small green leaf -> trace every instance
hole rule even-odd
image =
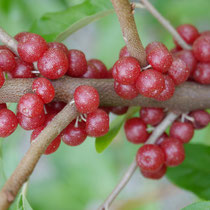
[[[187,206],[181,210],[210,210],[210,201],[203,201],[205,202],[200,202],[194,203],[188,206]]]
[[[24,195],[24,194],[21,193],[18,199],[17,204],[17,210],[33,210],[28,201]]]
[[[114,12],[110,1],[102,0],[85,0],[83,3],[75,5],[63,11],[59,12],[47,13],[41,17],[41,19],[35,22],[32,26],[30,31],[37,33],[43,36],[48,42],[56,40],[57,41],[61,41],[63,40],[76,31],[88,24]]]
[[[210,171],[210,146],[208,146],[197,144],[186,144],[185,147],[186,154],[186,158],[185,160],[180,166],[172,168],[168,168],[167,175],[168,178],[174,183],[180,187],[190,191],[194,193],[201,198],[206,200],[210,200],[210,181],[209,177]]]
[[[133,108],[129,108],[129,109],[126,114],[126,115],[119,116],[114,119],[111,123],[109,132],[105,135],[101,137],[96,138],[95,144],[96,150],[98,153],[102,153],[111,143],[114,139],[120,130],[125,120],[126,119],[127,119],[134,115],[139,109],[139,107],[131,107]]]

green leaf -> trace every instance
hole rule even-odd
[[[203,201],[205,202],[200,202],[194,203],[182,209],[183,210],[210,210],[210,201]]]
[[[139,107],[131,107],[133,108],[129,108],[128,112],[124,115],[116,117],[111,123],[109,132],[105,135],[101,137],[96,138],[95,144],[96,150],[98,153],[102,153],[111,143],[114,139],[120,130],[125,120],[126,119],[127,119],[134,115],[139,109]]]
[[[37,33],[43,36],[48,42],[56,40],[60,42],[76,31],[88,24],[114,12],[110,1],[102,0],[85,0],[83,3],[75,5],[63,11],[59,12],[47,13],[41,17],[41,19],[35,22],[32,26],[30,31]]]
[[[24,194],[21,193],[18,199],[17,206],[17,210],[33,210],[28,201],[24,195]]]
[[[201,198],[205,199],[206,200],[210,200],[210,181],[209,177],[210,173],[210,146],[208,146],[197,144],[186,144],[185,147],[186,154],[186,158],[185,160],[180,166],[172,168],[169,168],[167,172],[167,177],[174,183],[180,187],[190,191],[194,193]]]

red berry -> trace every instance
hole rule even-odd
[[[160,145],[165,139],[169,137],[165,131],[159,138],[158,137],[155,143],[155,144]]]
[[[56,101],[58,102],[52,102],[48,104],[45,104],[45,107],[48,114],[57,114],[59,112],[65,107],[66,103],[61,101]]]
[[[1,103],[0,106],[0,111],[2,109],[6,109],[7,107],[6,103]]]
[[[138,91],[135,85],[124,85],[119,83],[115,81],[114,82],[114,88],[116,93],[121,97],[125,99],[129,99],[128,100],[135,98],[138,94]]]
[[[122,115],[126,113],[128,109],[128,107],[124,106],[119,106],[115,107],[111,107],[111,110],[110,111],[116,115]]]
[[[113,78],[118,82],[122,84],[129,85],[135,84],[136,81],[139,75],[141,70],[140,65],[137,59],[136,59],[132,57],[124,57],[120,59],[115,63],[116,72],[113,74]]]
[[[21,32],[17,34],[13,37],[19,42],[21,41],[29,34],[31,33],[28,32]]]
[[[87,136],[87,134],[85,130],[85,123],[83,122],[78,122],[78,124],[76,127],[75,123],[76,121],[74,120],[68,125],[62,133],[62,141],[66,144],[70,146],[77,146],[84,142]]]
[[[210,36],[204,35],[205,36],[201,36],[197,39],[196,40],[193,44],[193,51],[194,55],[196,58],[198,60],[202,62],[210,62]]]
[[[193,125],[189,122],[179,122],[177,121],[173,123],[170,129],[170,137],[176,138],[179,139],[184,143],[188,143],[192,138],[194,134],[194,130]]]
[[[16,130],[18,123],[18,121],[16,115],[11,111],[7,109],[0,109],[0,137],[3,137],[4,138],[10,135]]]
[[[157,96],[155,98],[156,100],[161,101],[165,101],[170,99],[173,95],[175,91],[175,85],[172,78],[171,77],[167,75],[163,75],[165,80],[165,87],[163,91]]]
[[[195,110],[197,111],[192,111],[190,114],[191,117],[193,117],[194,121],[192,122],[195,129],[201,129],[205,127],[209,124],[210,121],[210,117],[209,113],[204,110]]]
[[[74,99],[77,110],[81,113],[90,113],[96,111],[99,106],[99,95],[97,91],[94,87],[85,85],[80,85],[82,86],[77,87],[74,93]]]
[[[198,64],[193,74],[193,79],[197,82],[203,84],[208,84],[206,85],[210,84],[210,63],[198,63]]]
[[[61,135],[60,135],[56,137],[49,145],[45,151],[45,153],[43,154],[48,155],[55,152],[58,148],[60,146],[61,140]],[[38,128],[33,131],[31,135],[31,140],[30,138],[31,143],[36,140],[36,139],[41,132],[45,127],[46,126],[42,126]]]
[[[75,77],[79,77],[86,73],[87,69],[87,61],[84,53],[78,50],[69,50],[68,58],[69,60],[69,68],[67,74],[70,76]]]
[[[152,66],[153,69],[163,73],[167,72],[173,61],[172,55],[170,53],[166,47],[161,45],[161,46],[162,47],[158,46],[149,51],[149,53],[147,55],[147,59],[148,63]]]
[[[127,139],[130,142],[136,144],[144,143],[147,139],[149,135],[146,129],[147,129],[146,124],[139,118],[135,117],[135,118],[128,119],[125,123],[124,128]]]
[[[168,75],[172,78],[175,84],[176,85],[177,85],[181,84],[187,80],[190,74],[190,70],[189,69],[184,61],[178,58],[174,58],[173,62],[168,71]]]
[[[51,102],[53,99],[55,95],[55,91],[53,86],[51,82],[48,79],[44,78],[38,78],[34,80],[32,86],[32,90],[43,100],[45,104]]]
[[[142,107],[140,110],[140,116],[142,120],[145,124],[149,124],[153,126],[154,126],[160,123],[162,120],[165,114],[164,113],[162,108],[154,108],[146,107]]]
[[[3,72],[2,72],[0,68],[0,88],[4,85],[5,79]]]
[[[18,112],[19,112],[27,117],[35,117],[39,115],[43,112],[44,105],[43,102],[40,97],[34,94],[28,93],[27,93],[21,97],[18,104],[17,108]]]
[[[97,109],[95,112],[88,114],[86,121],[86,131],[89,136],[97,137],[105,135],[109,130],[109,118],[108,114],[104,111],[100,109]]]
[[[202,35],[205,35],[210,36],[210,31],[209,30],[208,31],[204,31],[200,34]]]
[[[27,117],[24,115],[18,112],[17,114],[17,118],[20,125],[23,129],[28,130],[32,130],[37,128],[41,126],[45,121],[45,116],[44,109],[41,114],[37,116],[30,118],[32,117]]]
[[[13,52],[12,54],[9,50],[5,49],[0,49],[0,69],[1,67],[2,71],[6,71],[10,72],[13,71],[16,65],[15,58],[13,54]]]
[[[64,52],[68,57],[69,50],[68,52],[68,48],[62,43],[56,42],[52,42],[48,43],[48,45],[49,48],[59,49],[63,51],[64,51]]]
[[[66,55],[63,50],[59,49],[49,48],[44,54],[38,61],[38,69],[42,75],[50,79],[57,79],[61,77],[67,72],[69,64],[68,63],[68,59]]]
[[[3,50],[7,50],[10,51],[16,58],[16,54],[5,45],[0,45],[0,50],[5,49]]]
[[[140,74],[138,78],[136,84],[137,90],[138,88],[139,93],[146,97],[155,97],[159,95],[164,89],[165,87],[165,83],[163,75],[159,72],[152,69],[148,69],[140,73]]]
[[[158,180],[156,179],[161,179],[166,173],[167,169],[166,165],[164,165],[156,172],[150,172],[142,170],[140,170],[142,174],[145,178],[153,179]]]
[[[162,48],[160,47],[165,48],[165,45],[160,42],[152,42],[148,44],[145,49],[147,55],[153,50],[156,48]]]
[[[31,63],[37,61],[44,53],[48,48],[48,46],[45,40],[39,35],[32,33],[26,33],[28,34],[24,34],[22,38],[21,36],[19,43],[18,44],[18,53],[21,58],[23,61]]]
[[[128,57],[130,56],[128,50],[126,46],[125,46],[122,48],[121,49],[119,53],[119,58]]]
[[[96,66],[89,62],[87,64],[87,69],[86,73],[82,75],[83,78],[87,78],[98,79],[100,78],[100,73],[97,69]]]
[[[178,26],[176,30],[177,30],[177,31],[184,40],[189,44],[193,44],[194,41],[198,38],[199,34],[199,33],[196,27],[190,24],[185,24]],[[175,40],[175,44],[180,47],[176,41]]]
[[[102,78],[106,78],[108,73],[107,69],[104,63],[101,61],[97,59],[92,59],[88,61],[95,66],[99,73],[101,79]]]
[[[165,164],[168,166],[175,166],[179,165],[184,161],[185,157],[185,153],[184,148],[182,142],[178,139],[170,137],[168,138],[166,138],[160,145],[165,154],[165,159],[166,157]]]
[[[137,163],[141,170],[149,172],[155,172],[159,171],[162,167],[164,163],[165,159],[165,156],[163,151],[159,146],[150,144],[146,144],[139,148],[138,153],[137,151],[136,159]]]

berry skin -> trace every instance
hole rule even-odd
[[[189,69],[184,61],[178,58],[174,58],[173,62],[168,71],[168,75],[172,78],[175,84],[175,85],[179,85],[185,82],[188,78],[190,74],[190,70]]]
[[[45,104],[45,107],[48,114],[57,114],[59,112],[65,107],[66,103],[61,101],[56,101],[58,102],[52,102],[48,104]]]
[[[167,169],[166,165],[164,165],[156,172],[151,172],[140,170],[141,174],[146,178],[157,180],[157,179],[161,179],[166,173]]]
[[[160,145],[165,139],[169,137],[165,131],[156,141],[155,144]]]
[[[97,91],[94,87],[85,85],[80,85],[82,86],[77,87],[74,93],[74,99],[77,110],[81,113],[90,113],[96,111],[99,106],[99,95]]]
[[[137,97],[138,93],[138,90],[137,90],[135,85],[124,85],[119,83],[115,81],[114,82],[114,88],[116,93],[121,97],[125,99],[128,99],[129,100],[134,98]]]
[[[50,79],[57,79],[63,76],[67,71],[69,66],[68,59],[64,51],[60,49],[49,48],[38,61],[38,69],[42,75]]]
[[[149,124],[153,126],[157,125],[158,124],[161,122],[165,114],[164,113],[162,108],[154,108],[146,107],[142,107],[140,111],[140,116],[142,120],[145,124]]]
[[[121,49],[119,53],[119,59],[125,57],[129,57],[130,56],[128,50],[126,46],[125,46],[122,48]]]
[[[66,144],[70,146],[77,146],[84,142],[87,136],[87,134],[85,130],[85,123],[83,122],[78,122],[78,126],[76,128],[75,123],[76,121],[74,120],[68,125],[62,133],[62,141]]]
[[[100,78],[100,73],[96,67],[95,65],[94,65],[90,62],[88,62],[87,65],[87,72],[86,70],[85,74],[82,75],[83,78],[87,78],[98,79]]]
[[[210,35],[210,31],[208,30],[209,31],[204,31],[200,34],[202,35],[206,35],[209,36]]]
[[[209,113],[204,110],[195,110],[197,111],[192,111],[190,114],[190,116],[194,118],[194,121],[192,123],[195,129],[201,129],[205,127],[209,124],[210,121],[210,117]]]
[[[125,123],[124,128],[126,136],[128,141],[135,144],[139,144],[144,143],[147,139],[149,135],[146,129],[147,129],[146,124],[139,118],[135,117],[135,118],[128,119]]]
[[[14,70],[11,72],[9,72],[12,78],[33,78],[35,76],[32,72],[33,68],[33,64],[25,62],[19,58],[17,58],[19,57],[15,58],[16,62],[16,66]]]
[[[206,85],[210,84],[210,63],[198,63],[198,64],[193,74],[193,79],[197,82],[203,84],[208,84]]]
[[[173,60],[172,56],[166,47],[161,45],[161,46],[162,47],[158,46],[149,51],[149,53],[147,55],[147,59],[148,63],[152,66],[153,69],[163,73],[166,73],[171,65],[173,61]]]
[[[0,109],[0,137],[3,137],[4,138],[10,135],[16,130],[18,123],[18,121],[16,115],[11,111],[7,109]]]
[[[138,78],[136,84],[137,90],[138,88],[139,93],[146,97],[155,97],[159,95],[164,89],[165,87],[165,83],[163,75],[159,72],[152,69],[148,69],[140,73],[140,74]]]
[[[136,59],[132,57],[124,57],[120,59],[115,63],[115,71],[113,74],[113,78],[118,82],[125,85],[130,85],[135,84],[136,81],[139,75],[141,70],[140,65],[137,59]]]
[[[0,49],[0,69],[1,67],[2,71],[6,71],[10,72],[13,71],[16,65],[15,58],[13,54],[13,52],[12,54],[9,50],[5,49]]]
[[[194,55],[196,58],[198,60],[202,62],[210,62],[210,35],[203,35],[205,36],[201,36],[197,39],[196,40],[193,44],[193,51]]]
[[[1,103],[0,106],[0,110],[3,109],[7,109],[7,107],[6,103]]]
[[[197,28],[194,28],[196,27],[190,24],[185,24],[178,26],[176,29],[177,31],[180,35],[186,42],[187,43],[191,45],[199,36],[199,32],[198,32]],[[175,44],[179,47],[181,48],[176,41],[175,40]]]
[[[43,112],[44,105],[42,99],[38,96],[34,94],[28,93],[27,93],[21,97],[18,104],[17,108],[18,112],[19,112],[27,117],[35,117],[39,115]]]
[[[188,143],[192,138],[194,134],[194,130],[193,125],[189,122],[179,122],[177,121],[173,123],[170,129],[170,137],[176,138],[182,141],[182,143]]]
[[[62,43],[56,42],[52,42],[48,43],[48,45],[49,48],[59,49],[63,51],[64,51],[64,52],[68,57],[69,50],[68,52],[68,48]]]
[[[41,114],[32,118],[28,117],[27,117],[24,115],[18,112],[17,114],[17,118],[20,125],[23,129],[28,130],[32,130],[37,128],[41,126],[45,121],[45,116],[44,109]]]
[[[51,102],[53,99],[55,95],[55,91],[53,86],[51,82],[48,79],[44,78],[38,78],[34,80],[32,86],[32,90],[42,99],[45,104]]]
[[[61,140],[61,135],[60,135],[56,137],[49,145],[45,151],[45,153],[43,154],[48,155],[55,152],[58,148],[60,146]],[[34,141],[45,127],[46,126],[42,126],[40,127],[39,127],[32,132],[30,142],[31,140],[31,144]]]
[[[139,149],[137,153],[136,158],[137,163],[141,170],[148,172],[155,172],[159,171],[162,167],[164,163],[165,159],[165,156],[163,151],[159,146],[150,144],[146,144],[139,148]]]
[[[25,37],[29,34],[31,33],[28,32],[21,32],[17,34],[13,37],[19,42],[22,41],[24,38]]]
[[[172,78],[171,77],[167,75],[163,75],[163,76],[165,80],[165,87],[163,91],[157,96],[155,98],[156,100],[161,101],[165,101],[170,99],[173,95],[175,91],[175,85]]]
[[[39,35],[32,33],[29,33],[25,34],[21,37],[19,42],[18,43],[18,48],[17,48],[19,56],[20,56],[23,61],[31,63],[37,61],[44,53],[48,48],[48,46],[45,40]]]
[[[128,107],[124,106],[119,106],[115,107],[111,107],[111,110],[110,111],[116,115],[122,115],[126,113],[128,109]]]
[[[82,51],[76,50],[72,49],[74,50],[69,50],[68,56],[69,64],[69,68],[67,72],[68,75],[72,77],[80,77],[84,74],[86,73],[87,69],[87,61],[85,55]]]
[[[97,69],[99,73],[101,79],[102,78],[106,78],[108,73],[107,69],[104,63],[101,61],[97,59],[93,59],[89,60],[90,63],[94,65]]]
[[[97,109],[95,112],[88,114],[86,121],[86,131],[89,136],[96,137],[102,136],[106,134],[109,130],[109,118],[108,114],[104,111],[100,109]]]
[[[5,79],[3,72],[2,72],[0,68],[0,88],[4,85]]]
[[[147,55],[153,50],[156,48],[162,48],[160,47],[165,48],[165,45],[160,42],[152,42],[148,44],[145,49]]]
[[[185,157],[185,153],[184,148],[182,142],[178,139],[170,137],[168,138],[166,138],[160,145],[165,154],[165,164],[168,166],[177,166],[181,164],[184,161]]]

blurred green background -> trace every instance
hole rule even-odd
[[[96,209],[111,191],[122,175],[134,157],[138,147],[127,142],[122,128],[121,131],[110,147],[101,154],[98,154],[95,150],[94,139],[89,138],[81,145],[77,147],[69,147],[62,144],[57,152],[49,156],[43,156],[30,179],[27,198],[33,209],[38,210],[60,210],[65,209],[76,210],[80,210],[84,209],[89,210]],[[159,181],[153,181],[142,178],[138,171],[114,203],[111,209],[128,210],[148,210],[179,209],[198,200],[192,193],[179,189],[173,185],[165,178]],[[118,57],[119,50],[124,44],[116,15],[113,14],[88,25],[75,33],[64,41],[69,48],[76,48],[84,51],[88,59],[93,58],[98,58],[103,60],[109,69],[112,66]],[[83,2],[83,0],[0,0],[0,25],[12,35],[22,31],[28,31],[33,23],[37,20],[44,14],[48,12],[55,12],[64,10],[72,6]],[[154,6],[175,26],[185,23],[191,23],[197,26],[200,31],[209,29],[209,21],[210,17],[208,0],[184,0],[180,1],[174,0],[153,0]],[[0,182],[1,186],[10,175],[29,147],[29,141],[30,133],[18,128],[15,133],[8,138],[1,141],[1,166]],[[169,48],[173,47],[172,37],[148,12],[142,9],[136,9],[135,14],[136,24],[145,47],[147,43],[155,40],[165,43]],[[210,131],[208,127],[200,131],[197,131],[192,142],[198,142],[210,145],[209,139]],[[15,105],[10,105],[11,109],[15,110]],[[11,209],[16,209],[16,204],[12,205]]]

